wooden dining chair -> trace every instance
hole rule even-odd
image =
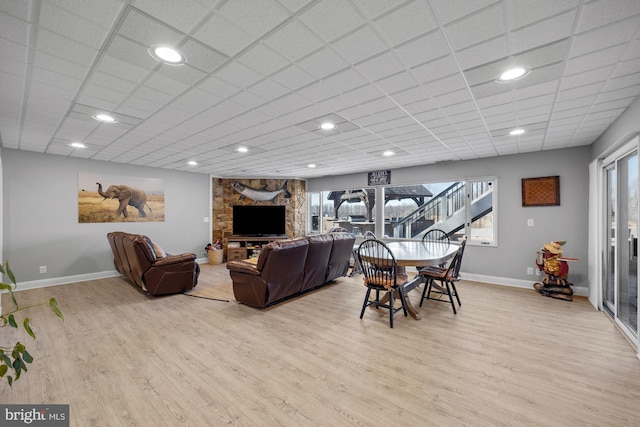
[[[456,254],[447,267],[433,266],[428,266],[419,270],[419,274],[425,279],[425,285],[422,294],[420,305],[421,306],[425,300],[432,300],[450,303],[454,313],[457,314],[454,299],[455,296],[458,306],[462,305],[454,282],[460,281],[460,269],[467,239],[466,236],[461,239],[459,248]],[[439,284],[435,283],[437,281],[441,282]]]
[[[364,236],[365,240],[372,239],[377,239],[376,234],[369,230],[365,232]]]
[[[408,314],[403,292],[398,288],[407,282],[407,275],[398,273],[398,267],[396,259],[392,252],[383,242],[373,239],[368,239],[361,243],[357,251],[357,255],[364,277],[364,284],[367,288],[359,319],[363,318],[366,308],[372,305],[379,309],[381,307],[389,310],[389,317],[390,327],[393,328],[394,324],[394,314],[401,309],[406,317]],[[400,307],[394,308],[394,293],[398,290],[399,298],[401,303]],[[379,293],[388,294],[388,303],[381,302]],[[371,291],[375,291],[375,298],[370,300]]]
[[[450,243],[450,239],[446,232],[440,229],[432,229],[423,235],[422,242],[443,242]]]

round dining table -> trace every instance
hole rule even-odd
[[[406,240],[404,241],[391,241],[385,243],[394,255],[398,266],[406,270],[406,267],[415,267],[419,268],[432,265],[440,265],[445,263],[455,256],[458,250],[458,245],[454,243],[438,242],[424,242],[420,240]],[[418,287],[422,283],[422,279],[419,275],[409,281],[398,290],[404,294],[407,311],[415,320],[420,320],[421,316],[412,304],[408,296],[408,292]],[[384,296],[382,301],[388,300],[388,295]]]

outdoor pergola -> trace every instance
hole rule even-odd
[[[367,214],[367,219],[369,222],[373,221],[373,209],[375,205],[375,189],[371,188],[363,188],[359,189],[355,189],[339,191],[331,191],[326,199],[333,201],[334,207],[334,218],[338,218],[338,210],[343,203],[356,203],[363,202],[366,208]],[[412,185],[414,186],[390,187],[385,188],[385,204],[390,201],[397,200],[412,199],[418,207],[425,203],[425,199],[434,195],[422,185]]]

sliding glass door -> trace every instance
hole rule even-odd
[[[605,238],[603,274],[603,308],[607,311],[634,342],[638,343],[638,223],[639,201],[638,187],[639,179],[637,146],[631,150],[605,160],[603,176],[605,180],[606,196],[606,212],[604,216]]]

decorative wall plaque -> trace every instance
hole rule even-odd
[[[383,185],[387,185],[391,184],[391,170],[384,170],[378,171],[368,172],[368,186]]]
[[[553,206],[560,205],[560,197],[559,176],[548,176],[550,177],[527,178],[522,179],[522,207],[539,206]]]

